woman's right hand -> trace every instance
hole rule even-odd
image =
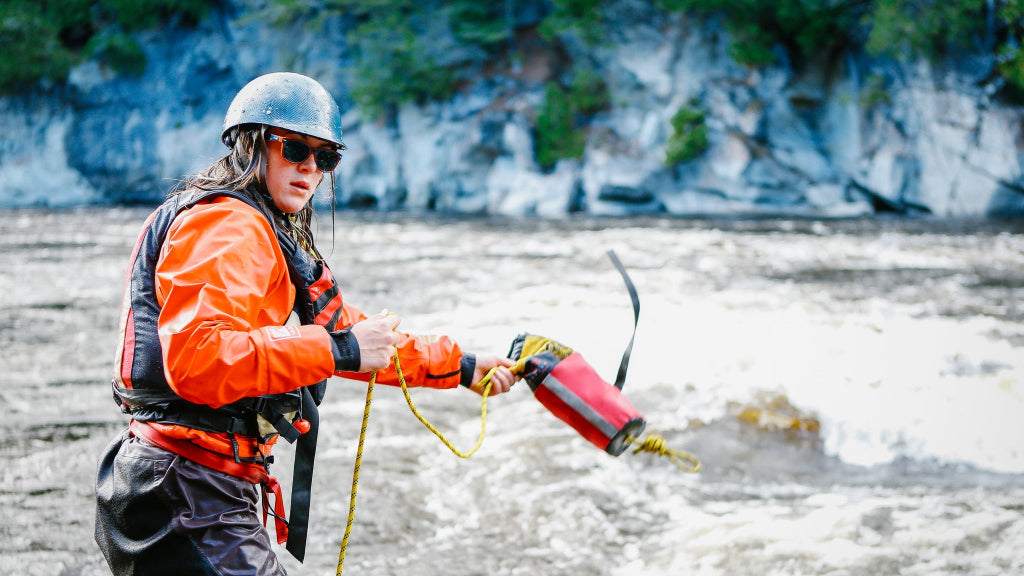
[[[370,372],[387,368],[390,364],[392,357],[397,351],[396,347],[400,340],[400,336],[395,330],[401,321],[400,317],[391,313],[385,309],[379,313],[351,326],[351,332],[358,342],[360,358],[360,365],[359,372]]]

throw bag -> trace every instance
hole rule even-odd
[[[628,444],[627,439],[639,437],[645,427],[645,420],[618,388],[602,379],[578,352],[551,339],[529,334],[521,334],[514,340],[509,357],[517,362],[511,369],[522,376],[534,392],[536,399],[557,417],[568,424],[587,440],[613,456],[621,454]]]

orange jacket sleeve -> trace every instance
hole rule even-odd
[[[283,326],[293,307],[295,291],[288,274],[287,266],[269,222],[259,212],[239,200],[224,197],[197,205],[181,214],[170,227],[156,269],[157,298],[162,307],[158,323],[166,376],[171,387],[185,400],[217,407],[242,398],[290,391],[330,377],[334,367],[330,337],[322,325]]]
[[[400,332],[401,339],[398,345],[399,360],[406,383],[410,387],[452,388],[458,386],[465,370],[472,371],[475,364],[469,355],[464,355],[459,346],[452,340],[445,336],[412,335]],[[338,327],[349,327],[367,317],[358,309],[346,303],[343,307],[343,314]],[[393,361],[388,368],[377,372],[376,382],[382,384],[396,386],[400,383]],[[336,372],[338,376],[366,381],[370,378],[370,373],[358,373]]]

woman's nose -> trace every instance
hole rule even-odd
[[[315,160],[315,154],[310,153],[299,165],[299,169],[304,172],[313,172],[318,170]]]

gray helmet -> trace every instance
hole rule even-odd
[[[343,147],[340,110],[336,102],[326,89],[313,79],[303,75],[285,72],[268,74],[256,78],[241,89],[231,103],[225,116],[222,140],[226,146],[232,147],[233,143],[230,132],[234,127],[245,124],[260,124],[272,126],[322,139]]]

